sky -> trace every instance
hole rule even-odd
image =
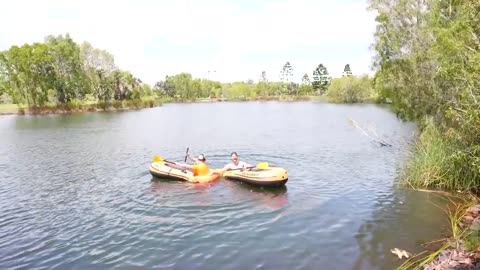
[[[71,38],[78,43],[87,41],[97,48],[106,50],[114,56],[116,65],[123,70],[127,70],[144,82],[151,84],[164,79],[166,75],[173,75],[183,72],[191,73],[193,77],[227,82],[252,80],[257,81],[265,70],[269,81],[278,81],[281,68],[288,61],[293,66],[294,81],[300,82],[305,72],[312,78],[313,69],[321,63],[325,65],[332,77],[341,76],[345,64],[349,64],[354,74],[373,74],[371,67],[373,52],[371,46],[375,29],[375,15],[367,9],[366,0],[181,0],[170,1],[158,0],[93,1],[89,0],[14,0],[2,3],[2,15],[0,19],[0,51],[7,50],[12,46],[44,41],[45,36],[70,34]]]

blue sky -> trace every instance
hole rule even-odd
[[[89,41],[94,47],[106,50],[114,55],[117,66],[134,74],[145,82],[153,84],[166,76],[189,71],[194,77],[215,79],[223,82],[234,81],[258,80],[262,71],[266,71],[268,79],[272,81],[279,80],[279,72],[287,60],[293,65],[295,80],[299,81],[305,72],[311,77],[313,69],[320,63],[326,65],[332,77],[341,76],[345,64],[350,63],[354,74],[372,73],[371,66],[373,35],[375,28],[374,14],[368,11],[366,0],[275,0],[258,1],[208,0],[201,1],[187,0],[163,1],[131,0],[120,1],[28,0],[16,0],[2,3],[2,15],[0,19],[0,50],[7,50],[10,46],[43,41],[44,37],[51,34],[56,35],[69,33],[76,42]]]

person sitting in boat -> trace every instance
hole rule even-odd
[[[193,165],[185,164],[180,165],[187,170],[192,171],[194,176],[205,176],[211,174],[210,169],[207,164],[205,156],[202,154],[200,154],[197,159],[193,158],[189,155],[187,155],[191,160],[195,162],[195,164]]]
[[[238,156],[239,155],[235,152],[232,152],[231,154],[231,158],[232,162],[224,166],[224,169],[228,170],[237,169],[244,169],[248,170],[254,166],[242,161],[239,161]]]

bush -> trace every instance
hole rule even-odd
[[[330,84],[326,94],[332,102],[359,103],[368,101],[373,99],[373,93],[371,80],[368,76],[364,75],[359,77],[353,76],[347,76],[339,78],[333,79]]]
[[[115,100],[111,102],[111,105],[116,109],[120,109],[124,107],[124,105],[122,101],[120,100]]]

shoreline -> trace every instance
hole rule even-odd
[[[126,103],[118,102],[120,103],[113,103],[106,107],[102,103],[86,104],[78,104],[74,105],[70,104],[54,105],[45,105],[47,106],[29,108],[16,104],[0,104],[0,116],[5,115],[39,115],[62,114],[84,113],[93,112],[116,112],[137,110],[161,106],[163,103],[159,101],[152,101],[144,102],[140,100]]]
[[[245,98],[235,98],[231,99],[223,98],[198,98],[194,100],[170,100],[160,99],[144,104],[132,106],[116,106],[113,104],[106,108],[104,108],[98,104],[85,104],[75,106],[71,108],[67,105],[50,105],[34,108],[30,108],[19,106],[16,104],[0,104],[0,116],[5,115],[38,115],[61,114],[83,113],[94,112],[117,112],[138,110],[148,108],[158,107],[167,104],[203,103],[232,102],[253,102],[257,101],[264,102],[272,101],[285,102],[298,102],[307,101],[328,102],[335,103],[328,100],[328,98],[324,96],[269,96],[267,97]]]
[[[413,255],[404,250],[390,250],[393,254],[399,256],[400,261],[403,255],[407,259],[403,264],[396,268],[397,270],[416,269],[432,270],[443,269],[480,269],[480,205],[476,197],[473,201],[454,203],[447,207],[447,212],[451,225],[451,230],[450,235],[445,238],[425,243],[424,251]],[[430,245],[438,247],[430,249]]]
[[[450,239],[446,240],[444,246],[437,251],[435,256],[422,267],[426,270],[445,269],[480,269],[480,248],[479,244],[480,220],[480,204],[475,204],[466,209],[460,210],[451,217],[453,220],[454,226],[457,226],[458,230]],[[460,216],[455,216],[459,213],[460,211]]]
[[[57,115],[72,114],[78,113],[101,112],[115,112],[132,111],[161,106],[160,104],[156,106],[152,106],[136,108],[132,107],[118,108],[113,108],[101,109],[95,108],[81,109],[77,109],[67,110],[59,108],[51,110],[52,109],[43,109],[34,112],[27,109],[22,110],[22,108],[18,108],[16,112],[8,111],[0,111],[0,116],[15,115],[52,115],[59,114]]]
[[[389,105],[389,103],[376,102],[375,100],[367,100],[363,102],[348,103],[335,101],[325,95],[319,96],[296,96],[285,95],[281,96],[267,96],[251,97],[247,98],[243,97],[233,98],[196,98],[195,100],[183,99],[164,98],[144,100],[134,100],[112,101],[106,109],[103,104],[99,103],[81,104],[66,104],[56,105],[52,104],[41,107],[33,108],[28,108],[23,105],[19,106],[16,104],[0,104],[0,116],[5,115],[37,115],[60,114],[82,113],[93,112],[117,112],[137,110],[147,108],[159,107],[165,104],[182,104],[197,103],[238,102],[267,102],[271,101],[284,102],[317,102],[337,104],[366,104]]]

